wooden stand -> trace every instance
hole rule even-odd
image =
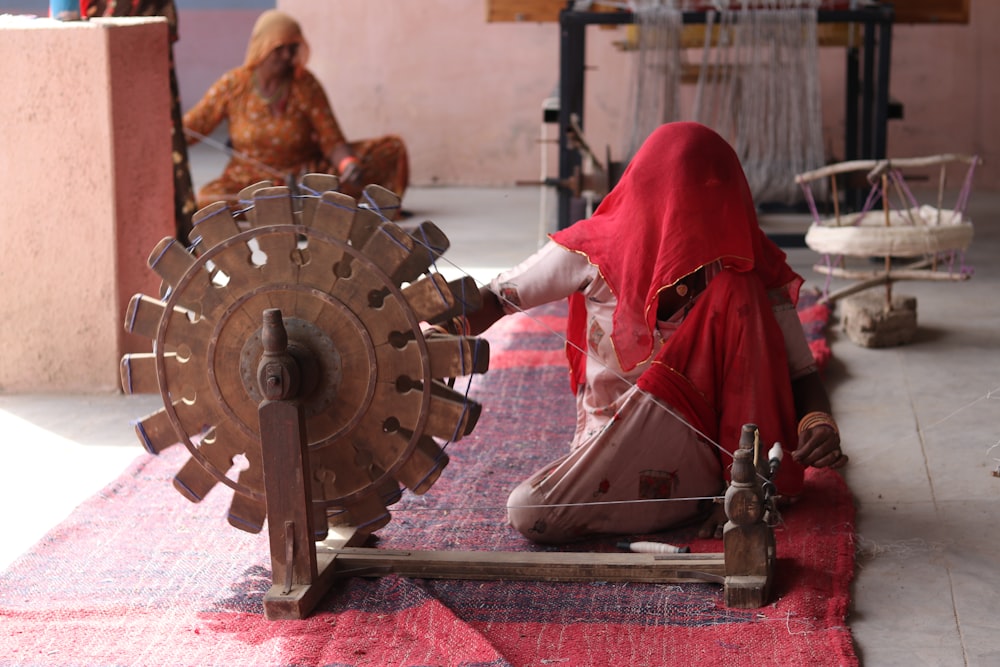
[[[728,519],[723,531],[723,544],[726,568],[724,595],[726,606],[741,608],[757,608],[765,605],[769,598],[775,560],[775,543],[772,529],[764,520],[767,510],[759,481],[760,477],[770,475],[763,468],[763,462],[758,466],[754,465],[757,447],[757,430],[753,425],[745,425],[741,437],[740,446],[734,454],[732,482],[725,496],[725,508]]]
[[[810,182],[828,178],[834,217],[823,220],[816,207],[812,206],[814,219],[805,237],[806,245],[827,257],[826,263],[814,265],[814,270],[829,277],[857,281],[826,294],[822,300],[830,304],[842,299],[843,309],[841,318],[844,331],[852,342],[865,347],[876,348],[906,344],[912,340],[917,330],[917,305],[915,297],[893,295],[894,283],[905,280],[964,281],[972,276],[960,258],[973,239],[973,224],[965,214],[973,171],[980,161],[976,156],[944,154],[917,158],[842,162],[798,175],[796,179],[811,195]],[[865,171],[871,185],[870,200],[882,202],[882,212],[864,209],[855,213],[840,212],[837,176],[856,178]],[[919,170],[937,166],[938,187],[936,205],[920,205],[906,185],[901,169]],[[967,164],[964,182],[953,208],[944,207],[947,166],[956,163]],[[850,267],[845,261],[851,258],[865,259],[867,265]],[[893,192],[901,204],[891,205]],[[881,266],[870,263],[881,257]],[[883,297],[875,290],[884,287]]]
[[[270,620],[301,619],[309,615],[339,577],[397,575],[409,577],[451,579],[562,581],[625,581],[651,583],[706,582],[723,583],[727,607],[752,608],[766,605],[774,566],[774,538],[770,528],[764,521],[764,495],[752,462],[755,427],[746,426],[733,468],[733,484],[725,499],[728,521],[724,534],[724,553],[694,554],[506,552],[384,550],[362,546],[370,535],[353,527],[331,527],[326,540],[313,542],[313,515],[309,476],[309,452],[302,425],[301,407],[295,402],[297,363],[284,349],[287,343],[279,311],[266,311],[263,332],[264,352],[257,375],[264,400],[258,406],[272,568],[272,585],[264,598],[265,617]]]
[[[398,208],[399,198],[378,185],[365,186],[365,206],[337,191],[337,177],[311,173],[302,178],[303,191],[323,194],[295,199],[289,187],[258,183],[240,192],[240,199],[254,202],[238,225],[225,202],[217,202],[194,214],[199,250],[192,254],[168,236],[150,253],[149,266],[163,279],[163,300],[137,294],[130,301],[125,330],[153,340],[153,352],[122,357],[122,388],[129,393],[159,392],[165,406],[136,423],[136,433],[151,454],[182,442],[192,455],[174,477],[174,487],[191,502],[200,502],[220,481],[234,490],[227,520],[238,529],[258,533],[267,523],[273,582],[263,601],[267,619],[300,619],[310,614],[338,578],[393,574],[413,577],[561,581],[714,582],[726,585],[728,605],[762,605],[767,595],[773,549],[760,549],[771,534],[758,513],[731,513],[724,554],[572,553],[379,550],[363,546],[371,534],[391,519],[387,507],[406,489],[417,495],[429,490],[448,460],[438,440],[456,441],[473,430],[482,406],[439,380],[487,372],[489,352],[487,341],[464,335],[426,336],[422,326],[448,323],[454,316],[479,309],[479,291],[471,277],[449,282],[430,268],[448,245],[447,238],[429,221],[406,231],[375,212]],[[739,499],[727,505],[761,507],[762,490],[753,474],[739,477]],[[237,470],[237,456],[244,456],[247,466]]]

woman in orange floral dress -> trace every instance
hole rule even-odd
[[[235,201],[240,190],[255,183],[266,180],[280,186],[299,174],[314,172],[337,174],[341,180],[341,192],[358,198],[363,186],[374,183],[387,188],[402,197],[408,184],[409,170],[406,148],[399,136],[388,136],[354,142],[346,141],[320,82],[305,67],[308,57],[308,46],[296,21],[282,12],[270,9],[259,17],[252,32],[244,64],[228,72],[212,85],[205,95],[183,118],[191,144],[212,133],[223,120],[227,120],[233,154],[221,176],[200,189],[197,197],[199,209],[216,201]]]
[[[179,40],[177,12],[174,0],[81,0],[81,15],[88,18],[143,16],[162,16],[167,19],[169,42],[169,82],[171,94],[171,126],[172,160],[174,176],[175,234],[177,239],[186,241],[191,229],[193,214],[196,206],[186,142],[184,136],[178,83],[174,61],[173,44]]]

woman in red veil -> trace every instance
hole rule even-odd
[[[520,531],[535,542],[565,542],[593,535],[654,532],[693,518],[704,505],[693,499],[715,497],[722,491],[743,424],[756,423],[763,443],[781,442],[786,454],[775,481],[780,494],[793,497],[801,492],[804,466],[839,467],[846,463],[828,400],[795,310],[801,278],[787,264],[785,255],[759,228],[752,199],[739,160],[725,139],[703,125],[682,122],[663,125],[650,135],[594,215],[552,235],[550,242],[531,258],[497,277],[483,292],[483,309],[468,316],[469,333],[479,333],[506,314],[565,298],[570,300],[567,350],[578,411],[577,427],[569,452],[529,477],[512,492],[508,504],[508,519]],[[620,501],[678,499],[634,506]]]

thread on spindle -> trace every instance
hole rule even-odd
[[[690,547],[686,546],[677,546],[666,543],[647,541],[638,541],[634,542],[619,542],[617,546],[622,549],[625,549],[637,553],[690,553]]]

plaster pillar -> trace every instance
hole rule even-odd
[[[125,332],[123,322],[128,301],[135,292],[157,295],[160,281],[145,263],[149,253],[161,238],[173,235],[173,187],[171,161],[167,23],[164,18],[130,18],[61,22],[45,18],[9,17],[0,19],[0,201],[0,393],[119,391],[119,360],[125,352],[150,351],[151,341]]]

